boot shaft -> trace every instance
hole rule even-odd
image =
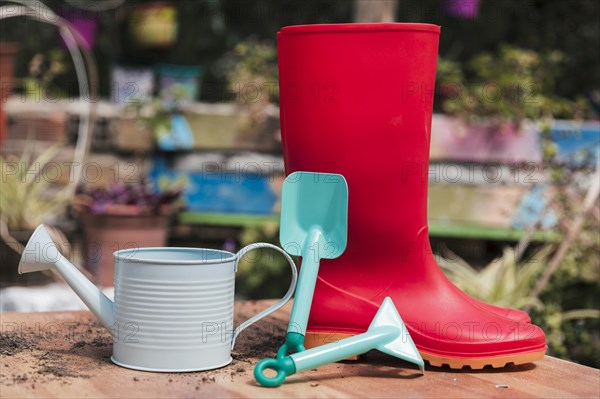
[[[349,24],[300,26],[284,28],[278,33],[281,127],[286,173],[300,170],[341,173],[346,177],[349,187],[349,233],[348,250],[356,256],[370,243],[370,249],[391,248],[414,242],[419,231],[426,226],[428,164],[431,122],[439,33],[439,26],[423,24]]]

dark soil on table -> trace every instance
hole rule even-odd
[[[0,334],[0,353],[2,360],[3,371],[0,377],[0,383],[5,384],[9,383],[16,384],[30,384],[34,390],[36,385],[51,380],[58,380],[67,384],[69,378],[89,378],[90,376],[81,365],[70,356],[75,350],[89,345],[94,348],[105,346],[108,351],[112,350],[110,336],[104,337],[104,329],[95,323],[76,323],[71,326],[71,334],[63,336],[56,332],[28,330],[18,332],[4,333]],[[30,372],[23,374],[15,374],[11,375],[9,365],[4,356],[18,357],[25,350],[29,356],[22,361],[30,362],[33,357],[35,365]],[[75,337],[80,337],[82,332],[84,337],[94,335],[94,338],[79,340],[67,350],[59,346],[51,349],[53,343],[58,342],[67,344]]]
[[[0,351],[2,372],[0,376],[0,384],[29,384],[32,389],[48,381],[58,381],[65,384],[70,384],[73,378],[91,378],[97,368],[118,367],[109,362],[112,351],[112,336],[96,321],[92,319],[71,324],[68,335],[64,331],[45,334],[32,330],[4,333],[0,335]],[[279,346],[284,342],[287,327],[281,322],[268,317],[265,321],[249,327],[241,333],[232,352],[233,362],[229,365],[220,369],[191,373],[177,373],[169,374],[169,383],[190,385],[200,390],[199,385],[214,383],[218,379],[227,378],[233,380],[238,377],[251,375],[257,361],[265,357],[274,357]],[[34,363],[30,371],[24,374],[12,372],[9,363],[20,362]],[[154,378],[158,374],[141,372],[138,376],[132,377],[132,383],[143,383]],[[238,322],[249,317],[245,314],[238,314],[236,318]],[[5,356],[11,356],[11,361],[6,360]]]
[[[7,356],[12,356],[24,350],[29,349],[33,347],[31,343],[20,335],[16,333],[0,333],[0,355]]]

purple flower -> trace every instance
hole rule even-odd
[[[158,213],[162,206],[174,204],[182,196],[182,189],[178,188],[161,191],[154,190],[145,178],[134,184],[113,183],[109,187],[93,188],[78,187],[77,194],[90,199],[85,203],[85,207],[93,214],[103,214],[107,212],[110,206],[114,204],[136,206]]]

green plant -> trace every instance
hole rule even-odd
[[[23,87],[27,95],[37,98],[49,98],[54,99],[66,96],[65,92],[52,83],[59,76],[65,74],[67,70],[65,58],[66,55],[64,51],[59,49],[54,49],[44,52],[36,53],[29,63],[29,76],[23,79]]]
[[[495,124],[512,123],[517,126],[526,118],[537,121],[557,117],[573,118],[580,115],[587,105],[584,100],[571,101],[555,95],[556,81],[562,77],[562,67],[567,57],[559,51],[549,51],[542,53],[531,50],[502,45],[497,53],[484,52],[474,57],[466,63],[464,71],[459,64],[448,60],[441,59],[438,64],[438,80],[444,97],[442,107],[444,112],[462,117],[473,123],[483,120]]]
[[[600,325],[600,309],[573,309],[563,312],[562,305],[552,302],[548,302],[542,311],[534,309],[531,315],[545,332],[550,354],[569,360],[574,360],[595,367],[600,366],[600,349],[598,345],[598,329]]]
[[[108,187],[80,187],[77,192],[76,206],[80,210],[94,214],[105,214],[109,210],[111,205],[124,205],[135,206],[142,212],[152,214],[158,214],[165,211],[165,209],[171,210],[179,205],[186,179],[182,177],[178,182],[171,182],[171,184],[164,179],[159,182],[160,190],[155,190],[144,177],[134,184],[113,183]]]
[[[494,260],[480,270],[476,270],[465,261],[453,254],[451,259],[441,258],[438,263],[447,276],[460,288],[467,293],[489,303],[501,306],[516,308],[534,307],[539,309],[543,307],[543,303],[537,298],[530,295],[537,278],[541,275],[546,265],[546,261],[552,250],[552,246],[545,246],[530,258],[524,261],[518,259],[516,249],[506,246],[501,257]]]
[[[277,103],[279,99],[279,94],[277,60],[277,48],[271,41],[261,41],[251,38],[240,42],[224,57],[222,62],[227,71],[227,79],[230,90],[236,94],[236,102],[250,106],[255,121],[260,122],[266,118],[266,110],[269,104]]]
[[[439,258],[438,263],[450,280],[467,293],[486,302],[500,306],[524,309],[528,309],[535,324],[540,325],[545,332],[551,354],[567,359],[573,359],[597,367],[600,363],[600,354],[598,329],[600,317],[596,295],[599,287],[597,265],[594,271],[590,270],[589,260],[579,257],[576,250],[570,251],[568,258],[561,263],[561,267],[553,277],[552,281],[539,296],[534,292],[539,280],[547,269],[549,260],[555,256],[553,245],[546,245],[522,262],[514,249],[509,247],[505,248],[501,257],[493,261],[479,271],[452,253],[450,258]],[[584,267],[570,263],[578,260]]]
[[[600,300],[598,296],[600,289],[600,236],[598,232],[600,217],[598,198],[600,191],[600,165],[593,171],[594,161],[589,159],[575,166],[556,161],[556,146],[551,139],[548,128],[544,133],[544,168],[553,188],[551,207],[558,217],[559,222],[557,227],[563,235],[563,239],[533,291],[545,304],[543,311],[533,310],[532,317],[536,317],[541,327],[545,329],[551,353],[566,359],[571,359],[595,367],[600,367]]]
[[[598,194],[598,184],[592,184],[599,179],[599,170],[590,174],[590,185],[577,188],[578,184],[573,184],[581,179],[581,172],[568,169],[555,164],[550,159],[547,166],[551,173],[556,190],[553,203],[553,208],[560,218],[559,228],[564,231],[564,237],[551,261],[535,288],[546,307],[540,311],[533,309],[532,315],[546,332],[551,353],[562,358],[574,360],[595,367],[600,367],[600,309],[600,300],[597,295],[600,290],[600,236],[598,232],[599,217],[597,204]]]
[[[253,299],[275,298],[282,295],[286,290],[289,284],[290,274],[288,263],[282,255],[272,250],[264,249],[260,249],[247,257],[242,259],[239,264],[236,276],[236,292],[246,298]],[[258,227],[245,229],[240,238],[242,247],[249,244],[257,242],[265,242],[274,244],[279,246],[278,233],[278,225],[274,223]]]
[[[277,63],[277,50],[274,44],[268,41],[259,41],[253,38],[239,42],[228,56],[232,58],[232,66],[228,73],[230,87],[234,92],[239,93],[243,90],[244,84],[251,83],[261,86],[268,84],[276,83],[278,78]],[[273,98],[268,98],[274,102],[278,99],[278,86],[273,84]]]
[[[159,141],[162,137],[170,134],[171,130],[172,116],[182,111],[182,100],[186,97],[185,88],[179,86],[175,86],[163,97],[155,97],[145,100],[135,98],[128,105],[125,113],[137,119],[140,124],[151,131],[156,141]]]
[[[445,96],[457,95],[454,92],[450,93],[449,91],[454,88],[459,88],[459,85],[464,84],[464,77],[462,65],[458,62],[446,59],[440,56],[437,61],[436,76],[437,83],[441,86],[440,89]]]
[[[66,209],[72,198],[74,190],[72,185],[61,186],[55,183],[55,178],[47,172],[47,167],[59,153],[61,145],[54,145],[43,151],[39,156],[35,157],[32,144],[28,143],[20,157],[14,156],[0,157],[0,170],[2,170],[2,179],[0,193],[0,222],[10,230],[25,229],[32,229],[52,217],[56,217]]]

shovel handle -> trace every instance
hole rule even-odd
[[[295,333],[305,335],[315,287],[317,279],[320,263],[319,248],[318,244],[321,234],[318,229],[311,229],[308,237],[302,252],[302,262],[300,270],[292,309],[288,326],[288,333]]]
[[[255,379],[263,386],[268,387],[277,387],[283,384],[286,377],[295,373],[296,369],[294,361],[289,357],[275,359],[269,358],[260,360],[255,367],[254,372]],[[276,375],[273,377],[268,377],[263,373],[268,369],[276,371]]]

